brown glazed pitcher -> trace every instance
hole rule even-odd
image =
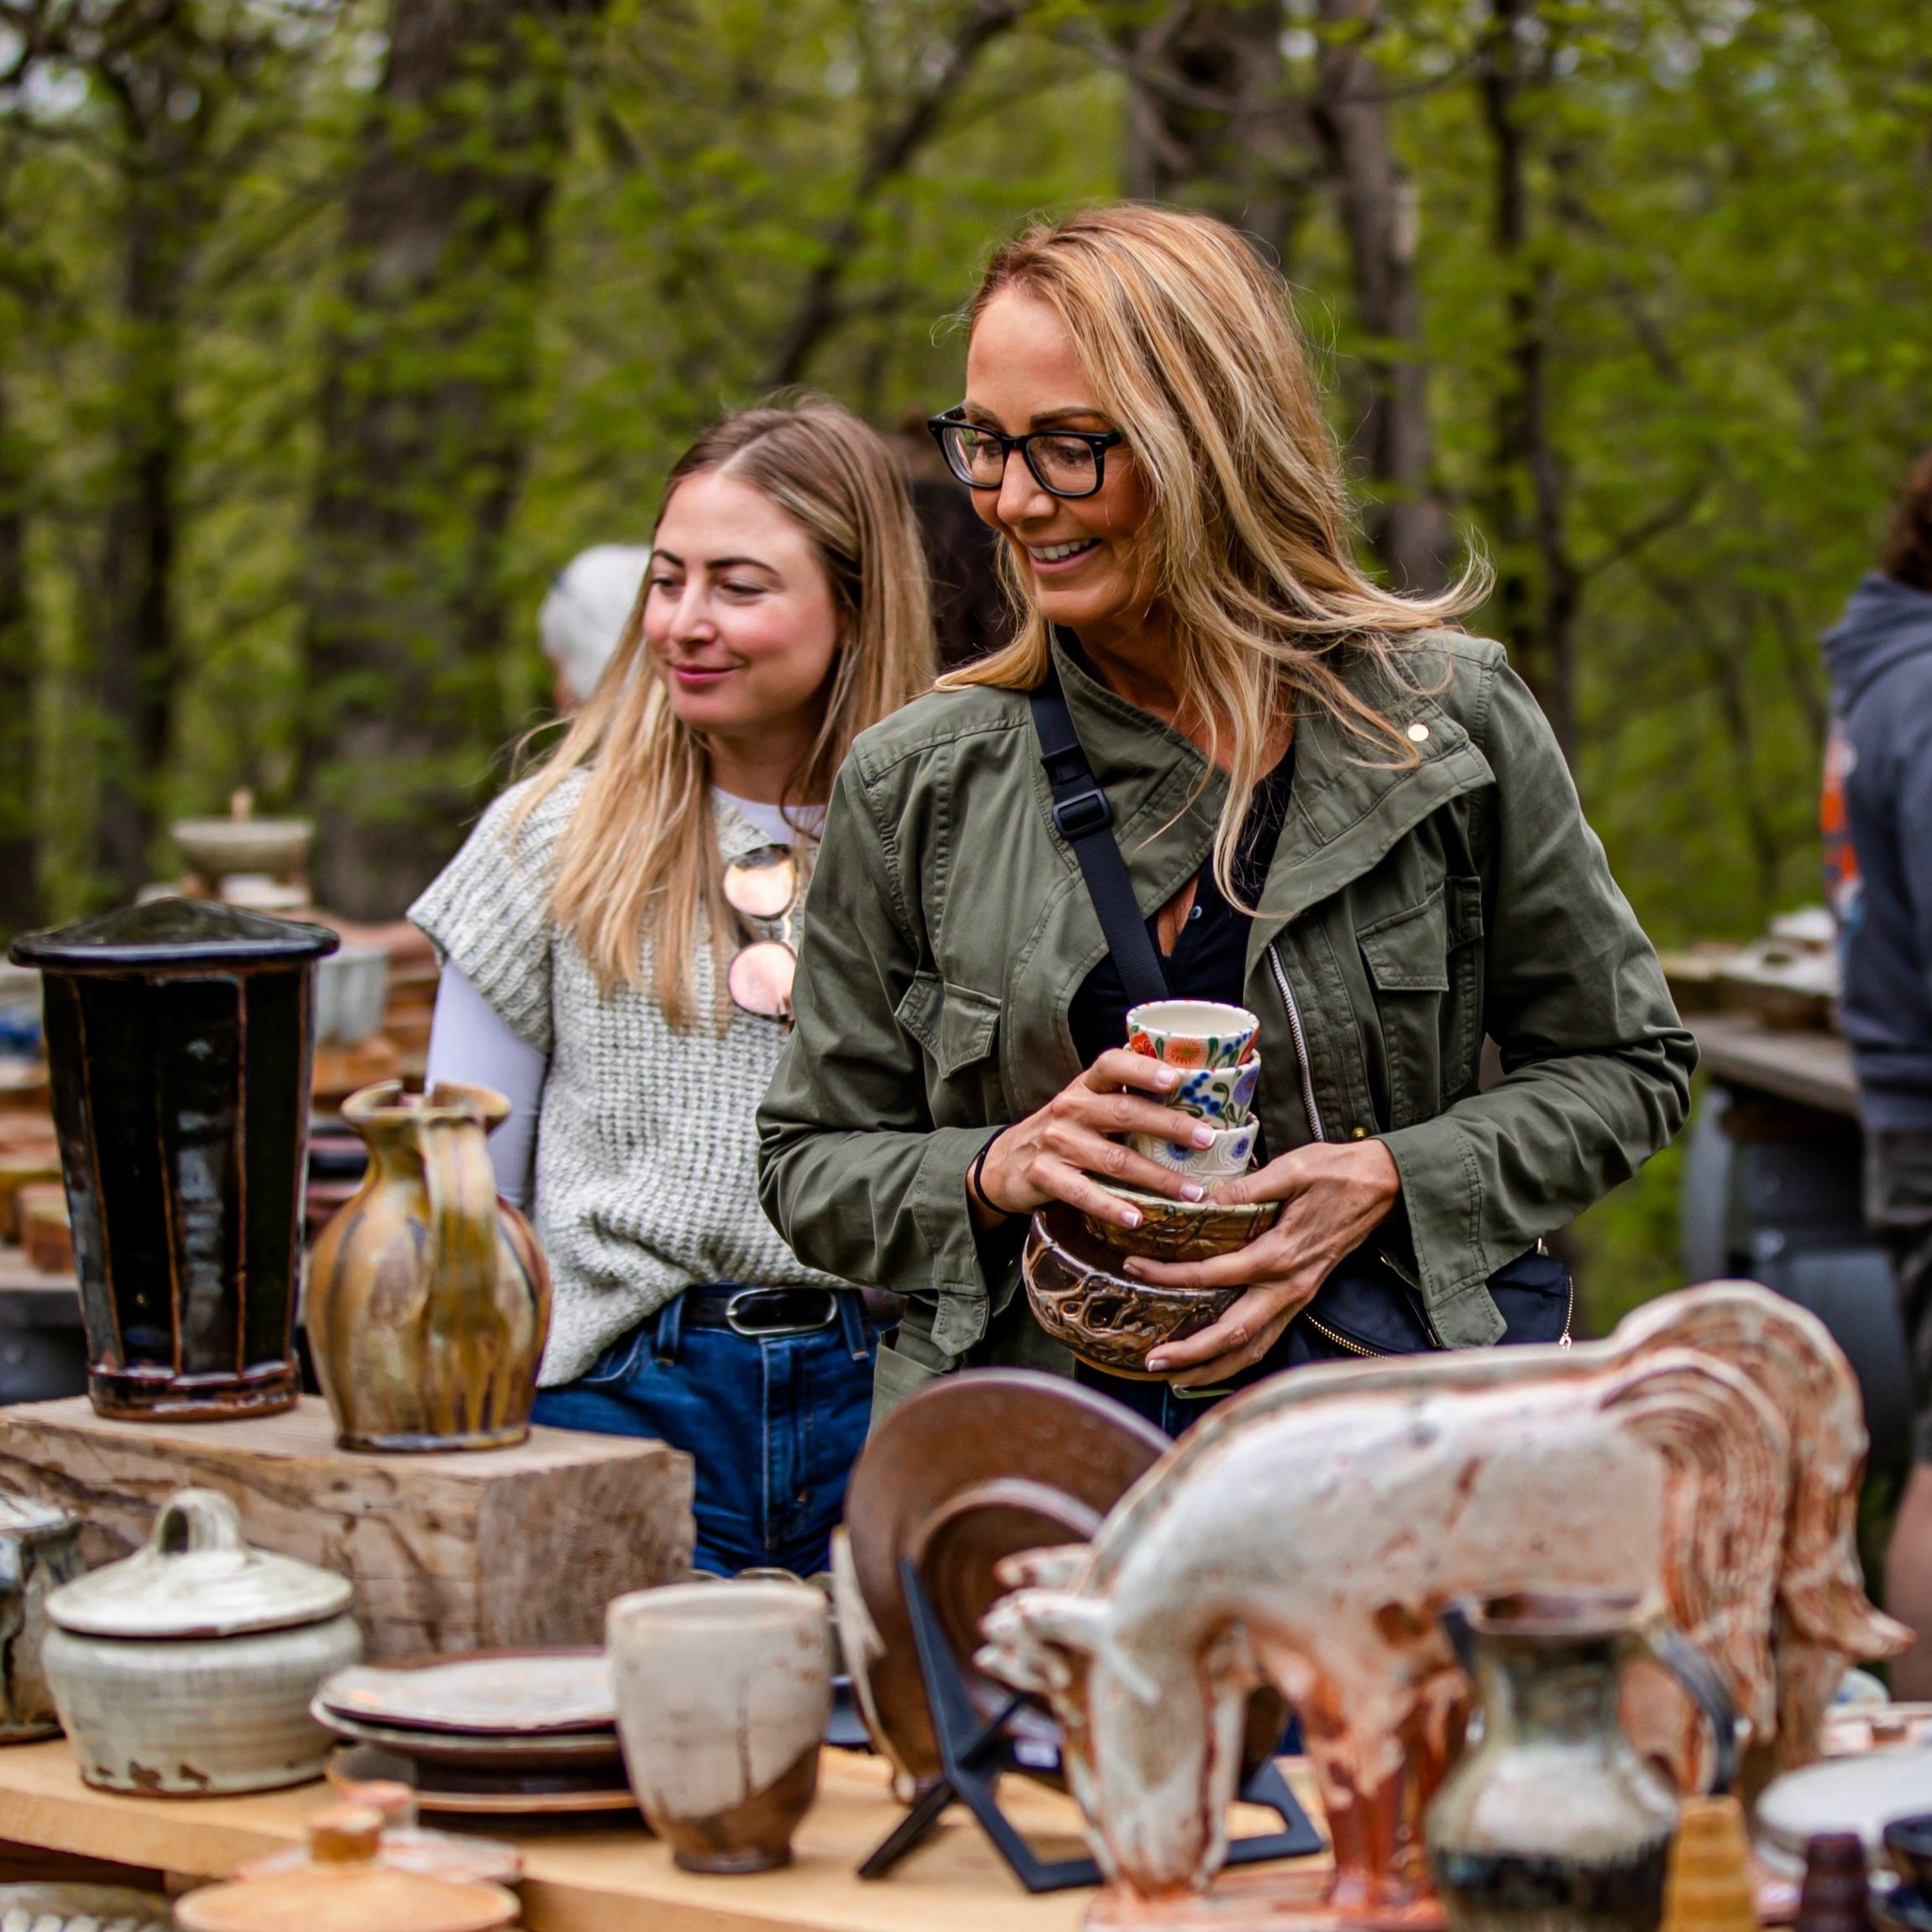
[[[317,1369],[345,1449],[404,1452],[495,1448],[525,1438],[552,1306],[548,1267],[526,1222],[498,1197],[485,1137],[510,1111],[505,1098],[484,1088],[442,1083],[417,1097],[393,1081],[362,1090],[343,1102],[343,1116],[367,1142],[371,1160],[362,1186],[325,1228],[311,1259],[305,1320]]]

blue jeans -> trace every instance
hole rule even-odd
[[[849,1470],[866,1435],[870,1411],[877,1335],[856,1292],[838,1294],[839,1319],[823,1330],[797,1336],[748,1338],[724,1328],[686,1328],[682,1321],[683,1297],[619,1338],[577,1381],[539,1391],[531,1418],[539,1424],[585,1432],[655,1437],[691,1454],[695,1463],[696,1568],[727,1576],[749,1567],[778,1566],[805,1577],[828,1568],[829,1536],[840,1520]]]

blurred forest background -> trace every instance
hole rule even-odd
[[[1214,209],[1245,226],[1290,275],[1364,496],[1364,549],[1395,582],[1438,582],[1475,539],[1499,571],[1480,627],[1505,640],[1558,727],[1620,877],[1659,943],[1756,931],[1771,911],[1817,897],[1814,798],[1827,699],[1814,641],[1867,562],[1887,500],[1932,420],[1932,9],[1919,0],[0,0],[0,933],[67,916],[178,872],[164,827],[249,785],[264,807],[315,812],[323,902],[356,917],[395,914],[453,846],[546,690],[533,612],[555,570],[590,542],[646,540],[667,463],[707,418],[781,383],[830,390],[885,430],[957,400],[964,343],[950,322],[989,248],[1032,213],[1127,193]],[[1600,1238],[1631,1258],[1669,1252],[1668,1163],[1613,1209]]]

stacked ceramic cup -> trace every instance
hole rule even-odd
[[[1259,1127],[1250,1113],[1261,1065],[1254,1048],[1259,1025],[1255,1015],[1243,1008],[1205,1001],[1171,1000],[1135,1006],[1128,1014],[1128,1047],[1182,1071],[1181,1083],[1165,1103],[1207,1123],[1214,1139],[1206,1148],[1136,1133],[1129,1138],[1135,1149],[1164,1167],[1183,1174],[1207,1187],[1248,1170]]]

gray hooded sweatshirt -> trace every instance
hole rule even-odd
[[[1844,966],[1843,1022],[1853,1045],[1866,1128],[1882,1131],[1932,1131],[1932,594],[1873,572],[1854,591],[1841,621],[1822,641],[1834,689],[1838,728],[1848,752],[1844,783],[1847,831],[1855,851],[1860,883],[1839,905]]]

